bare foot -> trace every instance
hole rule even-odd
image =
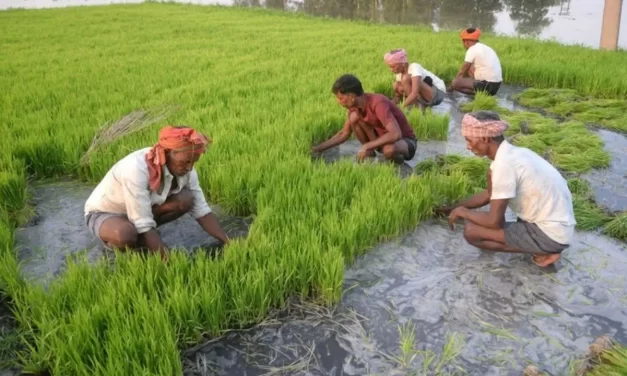
[[[537,265],[541,267],[547,267],[555,263],[560,258],[560,254],[556,253],[555,254],[539,255],[533,255],[533,262]]]

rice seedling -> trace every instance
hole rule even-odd
[[[588,182],[582,179],[576,178],[567,179],[568,186],[573,196],[573,205],[575,216],[577,223],[576,228],[580,230],[589,231],[601,228],[612,218],[601,208],[594,202],[592,190]]]
[[[623,99],[602,99],[589,97],[578,94],[574,89],[544,89],[530,88],[515,96],[515,100],[525,106],[539,108],[566,119],[576,120],[614,130],[619,131],[627,131],[627,101]]]
[[[621,345],[617,345],[610,349],[602,352],[600,355],[599,364],[593,367],[592,370],[587,373],[588,376],[622,376],[627,374],[627,347]]]
[[[445,140],[448,138],[448,134],[450,118],[449,114],[442,115],[434,114],[430,108],[427,108],[424,113],[417,109],[410,110],[407,116],[409,122],[412,126],[418,140]]]
[[[0,88],[0,124],[7,133],[0,141],[0,285],[15,301],[16,317],[23,330],[21,359],[25,371],[69,375],[181,375],[180,350],[202,340],[259,322],[272,310],[284,307],[289,296],[300,296],[331,304],[340,300],[344,266],[378,242],[394,237],[430,217],[434,206],[459,200],[485,184],[486,160],[446,157],[429,170],[401,181],[392,165],[355,165],[348,159],[330,165],[310,160],[311,142],[331,135],[342,126],[346,114],[329,92],[334,79],[345,72],[355,72],[369,91],[392,86],[389,72],[381,60],[381,52],[404,43],[410,55],[427,50],[435,51],[423,59],[425,66],[437,66],[436,74],[450,82],[464,54],[455,32],[430,33],[407,27],[393,27],[296,16],[262,10],[165,4],[141,4],[0,13]],[[247,238],[234,241],[219,260],[174,253],[167,268],[156,258],[119,254],[112,269],[106,259],[93,266],[82,260],[69,262],[66,271],[47,287],[21,278],[13,246],[13,231],[22,221],[13,220],[28,200],[27,181],[70,175],[91,183],[97,183],[114,163],[131,151],[155,143],[157,130],[145,126],[109,142],[92,144],[101,126],[143,108],[160,108],[171,105],[185,109],[164,117],[168,123],[193,125],[215,140],[196,167],[208,198],[230,214],[255,216]],[[489,37],[504,63],[505,81],[542,87],[564,87],[600,97],[615,98],[627,95],[627,76],[622,69],[620,54],[606,55],[575,47]],[[422,138],[446,139],[449,119],[428,112],[412,121]],[[571,139],[565,144],[547,134],[537,141],[556,152],[576,146],[586,155],[597,143]],[[529,50],[547,57],[541,61],[529,56]],[[567,157],[556,160],[571,169]]]
[[[604,233],[615,238],[625,241],[627,240],[627,213],[622,213],[617,215],[605,224],[603,230]]]
[[[482,110],[487,110],[501,113],[510,111],[498,105],[496,96],[491,96],[483,92],[479,92],[475,94],[475,95],[473,100],[468,102],[461,105],[460,108],[463,112],[472,112]]]

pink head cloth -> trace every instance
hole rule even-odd
[[[475,138],[484,137],[496,137],[502,135],[509,127],[508,123],[502,120],[495,120],[481,121],[469,114],[466,114],[462,120],[462,135],[465,137],[471,137]]]
[[[387,65],[394,65],[408,62],[407,55],[406,51],[403,49],[399,49],[393,52],[389,52],[384,55],[384,60]]]

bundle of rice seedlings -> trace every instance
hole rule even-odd
[[[150,111],[140,110],[134,111],[126,115],[116,122],[112,124],[106,123],[102,125],[96,134],[90,146],[80,160],[81,166],[86,166],[90,161],[92,154],[104,146],[123,137],[141,130],[156,123],[161,121],[179,109],[179,106],[169,106],[165,105],[154,109]]]

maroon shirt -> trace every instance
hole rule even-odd
[[[365,96],[365,107],[363,112],[356,108],[350,111],[355,111],[361,119],[374,128],[376,135],[380,137],[389,131],[385,127],[391,118],[395,118],[400,128],[402,136],[415,139],[415,134],[406,117],[402,110],[397,106],[388,98],[384,95],[375,93],[368,93],[363,95]]]

